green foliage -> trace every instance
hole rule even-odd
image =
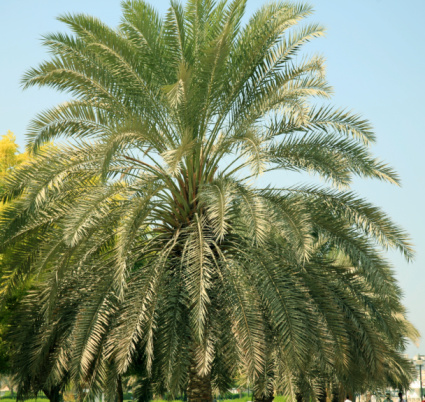
[[[6,298],[3,303],[0,303],[0,374],[10,373],[10,367],[9,363],[10,357],[10,346],[6,339],[6,334],[10,325],[12,324],[12,312],[17,303],[18,298],[22,297],[21,291],[14,291],[13,294]],[[28,155],[25,153],[18,153],[19,146],[16,143],[16,138],[12,132],[8,131],[5,135],[1,136],[0,143],[0,196],[2,195],[4,183],[8,174],[12,171],[12,169],[28,159]],[[6,266],[5,257],[0,253],[0,278],[5,274]],[[0,214],[3,207],[2,202],[0,204]]]

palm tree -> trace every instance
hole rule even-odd
[[[314,241],[324,239],[332,246],[338,247],[369,276],[386,277],[380,258],[369,249],[372,242],[399,249],[408,259],[413,255],[406,236],[384,213],[351,193],[342,191],[354,175],[399,183],[393,170],[372,156],[367,146],[375,140],[369,123],[348,112],[328,106],[310,106],[311,98],[328,98],[332,92],[324,76],[324,60],[318,56],[296,59],[302,44],[323,34],[323,27],[311,23],[297,29],[296,24],[312,13],[309,5],[278,2],[260,8],[243,28],[241,23],[246,1],[189,0],[184,8],[173,1],[164,19],[144,1],[123,1],[123,20],[116,31],[95,18],[84,15],[65,15],[60,18],[75,34],[50,34],[43,40],[55,56],[24,76],[24,86],[47,86],[71,93],[75,98],[39,115],[30,125],[28,149],[40,157],[13,172],[6,185],[4,199],[12,202],[3,213],[1,242],[14,259],[13,272],[5,279],[4,292],[36,273],[47,288],[41,311],[50,324],[59,299],[70,295],[60,291],[80,288],[94,296],[80,302],[73,337],[71,366],[73,379],[85,381],[97,366],[106,374],[106,364],[113,364],[116,375],[124,374],[142,355],[147,374],[157,369],[166,388],[179,391],[188,385],[188,401],[211,400],[211,385],[219,382],[217,373],[230,372],[242,361],[250,378],[258,377],[265,363],[266,339],[264,307],[294,365],[301,367],[317,334],[309,315],[311,307],[296,276],[312,255]],[[262,188],[256,182],[261,174],[274,170],[306,171],[326,179],[335,189],[314,187]],[[38,151],[41,145],[57,138],[69,141],[48,152]]]

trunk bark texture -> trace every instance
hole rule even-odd
[[[339,387],[338,389],[334,389],[332,395],[332,402],[340,402]]]
[[[123,393],[123,389],[121,376],[118,376],[117,381],[117,402],[123,402],[124,400]]]
[[[211,379],[211,375],[202,376],[198,375],[195,365],[192,365],[189,370],[189,377],[187,393],[187,398],[188,402],[212,402],[213,400],[212,396]]]
[[[49,389],[43,389],[43,391],[46,396],[49,400],[51,402],[60,402],[63,400],[62,395],[60,391],[60,387],[59,386],[57,387],[53,387]]]

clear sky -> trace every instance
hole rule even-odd
[[[327,57],[328,79],[335,89],[333,104],[350,108],[368,118],[374,125],[378,140],[373,152],[395,167],[402,179],[402,188],[373,181],[354,182],[354,189],[360,194],[381,207],[411,234],[417,253],[415,261],[409,264],[393,252],[389,256],[393,263],[404,294],[404,302],[409,311],[409,317],[425,338],[425,204],[425,178],[425,31],[422,26],[425,13],[425,0],[311,0],[316,11],[309,21],[319,21],[327,27],[327,37],[312,41],[308,46],[308,52],[319,52]],[[68,98],[49,89],[21,91],[20,80],[24,71],[49,57],[46,51],[41,45],[41,35],[51,32],[64,31],[65,27],[54,18],[64,12],[81,12],[95,15],[111,26],[117,25],[120,18],[120,0],[0,0],[0,134],[5,134],[8,129],[15,133],[22,148],[25,143],[25,131],[30,120],[38,112]],[[247,16],[266,1],[248,0]],[[151,0],[162,14],[167,8],[168,0]],[[408,354],[425,353],[425,340],[418,349],[412,345],[408,350]],[[286,177],[273,177],[274,181],[285,181]]]

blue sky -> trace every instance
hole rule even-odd
[[[373,149],[375,154],[396,168],[402,179],[402,188],[374,181],[355,181],[353,187],[361,195],[380,206],[411,234],[417,253],[415,262],[407,264],[397,253],[390,253],[389,257],[393,263],[404,295],[404,302],[409,311],[409,318],[425,337],[425,234],[424,204],[425,144],[425,31],[422,26],[425,9],[425,0],[410,0],[406,2],[394,0],[316,0],[311,2],[317,11],[309,21],[317,21],[327,26],[327,37],[311,42],[306,49],[310,53],[321,53],[327,57],[328,79],[336,91],[332,104],[352,109],[370,120],[375,128],[378,140]],[[42,48],[40,38],[45,33],[66,30],[54,17],[66,12],[81,12],[95,15],[110,25],[116,26],[120,18],[120,0],[96,0],[0,0],[0,135],[11,129],[16,134],[19,144],[23,147],[25,143],[25,131],[31,118],[38,112],[61,101],[66,100],[68,96],[46,89],[31,89],[23,92],[20,86],[20,80],[24,72],[47,58],[46,50]],[[248,0],[247,16],[266,1],[260,0]],[[157,0],[151,2],[163,13],[166,9],[169,1]],[[412,345],[408,350],[408,354],[425,353],[425,340],[418,349]],[[273,177],[274,182],[284,183],[287,176]]]

